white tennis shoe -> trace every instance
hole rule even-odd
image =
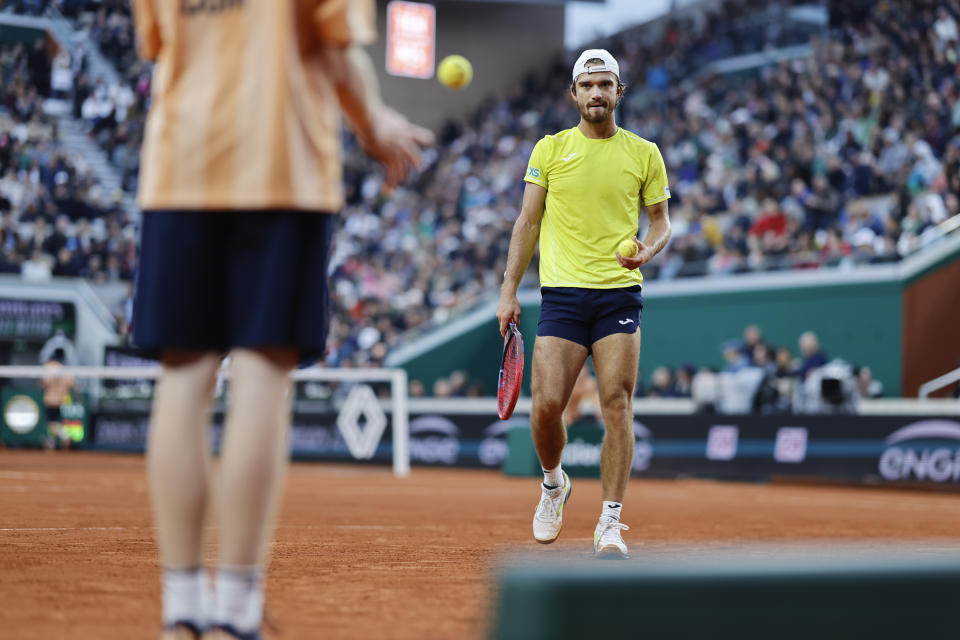
[[[626,544],[624,542],[621,535],[621,530],[629,530],[628,526],[612,519],[608,517],[601,517],[595,530],[594,537],[594,553],[597,558],[629,558]]]
[[[571,483],[567,473],[563,472],[564,485],[550,490],[541,484],[542,494],[533,518],[533,530],[534,538],[539,542],[545,544],[553,542],[558,536],[562,527],[562,510],[571,493]]]

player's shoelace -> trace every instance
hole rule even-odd
[[[545,522],[549,522],[555,520],[559,513],[558,503],[562,504],[563,487],[550,490],[545,490],[542,495],[539,507],[536,513],[537,519]],[[550,494],[557,492],[556,497]]]
[[[620,534],[620,530],[629,530],[630,526],[617,522],[604,523],[604,527],[599,536],[598,548],[605,543],[618,543],[623,544],[622,538]]]

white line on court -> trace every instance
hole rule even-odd
[[[49,480],[54,478],[53,474],[36,472],[25,472],[0,470],[0,479],[26,479]]]
[[[67,531],[118,531],[132,529],[129,527],[15,527],[11,528],[0,528],[0,532],[44,532]]]

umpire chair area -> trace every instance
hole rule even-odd
[[[556,640],[601,637],[664,639],[753,639],[868,638],[872,640],[954,636],[960,584],[960,555],[941,552],[905,551],[906,544],[884,550],[860,550],[850,545],[825,542],[822,546],[786,547],[779,545],[762,545],[736,550],[705,551],[702,547],[662,552],[642,552],[622,562],[599,561],[582,557],[545,561],[543,556],[510,557],[503,562],[491,637],[496,640]]]

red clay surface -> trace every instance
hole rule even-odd
[[[386,468],[296,463],[292,469],[276,535],[268,585],[267,611],[279,631],[267,637],[286,639],[313,638],[439,639],[482,638],[488,629],[495,568],[501,553],[519,551],[555,558],[567,554],[588,556],[600,501],[599,480],[576,479],[560,539],[551,546],[538,545],[531,539],[530,522],[539,491],[536,479],[507,478],[497,472],[414,469],[410,478],[397,481]],[[0,451],[0,636],[18,640],[71,638],[109,640],[155,638],[159,623],[159,582],[142,457],[72,452],[60,453]],[[870,489],[741,484],[691,480],[633,480],[622,518],[632,529],[624,535],[633,552],[667,549],[680,545],[703,550],[747,546],[756,541],[860,540],[865,548],[907,538],[912,549],[960,550],[960,495]]]

